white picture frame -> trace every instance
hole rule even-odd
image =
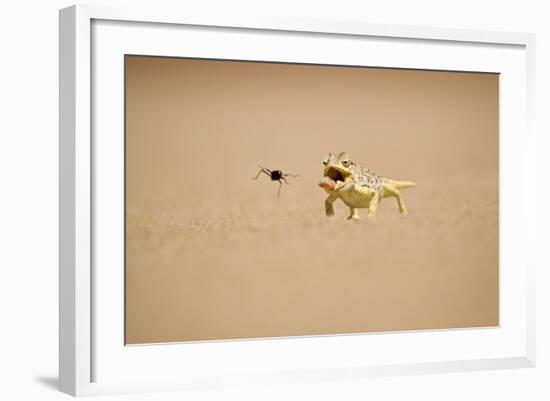
[[[535,37],[530,34],[367,24],[363,22],[325,21],[261,18],[250,20],[214,15],[188,15],[182,10],[169,11],[152,8],[113,8],[106,6],[79,5],[60,10],[60,390],[74,396],[141,391],[216,387],[250,383],[272,383],[459,371],[529,367],[535,364],[534,278],[535,210],[528,202],[527,191],[521,191],[515,198],[511,180],[528,189],[532,200],[535,187],[535,134],[532,127]],[[498,328],[391,333],[217,342],[190,345],[170,344],[147,347],[125,347],[121,335],[120,274],[95,271],[117,259],[117,250],[102,248],[102,241],[120,245],[120,230],[114,230],[113,238],[102,235],[102,222],[109,214],[95,195],[99,184],[100,192],[121,184],[116,173],[107,185],[101,178],[103,164],[117,167],[116,142],[95,142],[93,132],[99,128],[120,132],[120,56],[125,53],[206,57],[212,52],[219,58],[267,60],[300,59],[300,47],[320,37],[328,50],[332,39],[354,43],[371,40],[381,66],[498,72],[503,74],[501,109],[501,323]],[[311,53],[306,61],[330,63],[331,57],[340,64],[367,64],[345,52],[338,55],[329,52],[325,55]],[[188,34],[191,27],[202,47],[179,48],[175,36]],[[296,54],[276,54],[277,44],[291,39]],[[255,34],[276,45],[261,51],[252,44]],[[352,352],[345,358],[337,354],[340,349],[358,350],[369,348],[382,350],[380,354]],[[376,41],[385,40],[384,46],[400,46],[399,57],[391,58]],[[103,89],[93,83],[109,82],[115,91],[102,98]],[[437,359],[435,355],[450,344],[458,344],[453,351]],[[184,367],[175,364],[183,351],[190,362]],[[244,366],[259,363],[259,356],[268,362],[265,366],[251,369]],[[285,352],[298,355],[300,359],[280,358]],[[218,40],[224,41],[224,49],[214,50]],[[414,48],[419,60],[412,58],[408,48]],[[119,114],[110,118],[103,109]],[[169,374],[177,368],[184,374]],[[147,370],[146,366],[156,366],[155,371]],[[403,351],[415,347],[416,353]],[[107,311],[106,304],[115,305]]]

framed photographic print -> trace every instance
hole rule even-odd
[[[535,188],[534,133],[530,127],[534,81],[534,37],[528,34],[468,31],[349,22],[258,19],[253,21],[162,12],[154,9],[114,9],[102,6],[74,6],[60,11],[60,388],[73,395],[217,387],[251,383],[268,383],[534,366],[534,215],[527,188]]]

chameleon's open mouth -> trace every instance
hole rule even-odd
[[[324,177],[328,177],[334,181],[335,182],[341,181],[343,182],[351,173],[345,170],[335,166],[329,166],[325,169],[324,173]]]
[[[330,192],[338,189],[339,183],[343,183],[345,180],[351,173],[343,169],[336,166],[327,166],[324,171],[324,175],[323,179],[319,182],[319,186]]]

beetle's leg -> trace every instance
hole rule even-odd
[[[279,179],[279,185],[280,183],[278,190],[277,197],[281,196],[280,195],[280,191],[282,186],[282,183]]]
[[[273,171],[260,165],[257,166],[262,170],[264,170],[268,173],[271,174],[272,172]]]
[[[251,179],[257,179],[261,173],[263,173],[267,175],[271,178],[271,170],[268,169],[261,166],[259,166],[260,169],[257,175]]]
[[[299,177],[299,175],[298,174],[294,174],[287,173],[283,174],[283,177],[285,177],[289,176],[295,178]]]

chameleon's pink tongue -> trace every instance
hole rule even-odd
[[[334,190],[336,187],[336,183],[334,180],[329,177],[325,176],[319,183],[319,187],[329,190]]]

